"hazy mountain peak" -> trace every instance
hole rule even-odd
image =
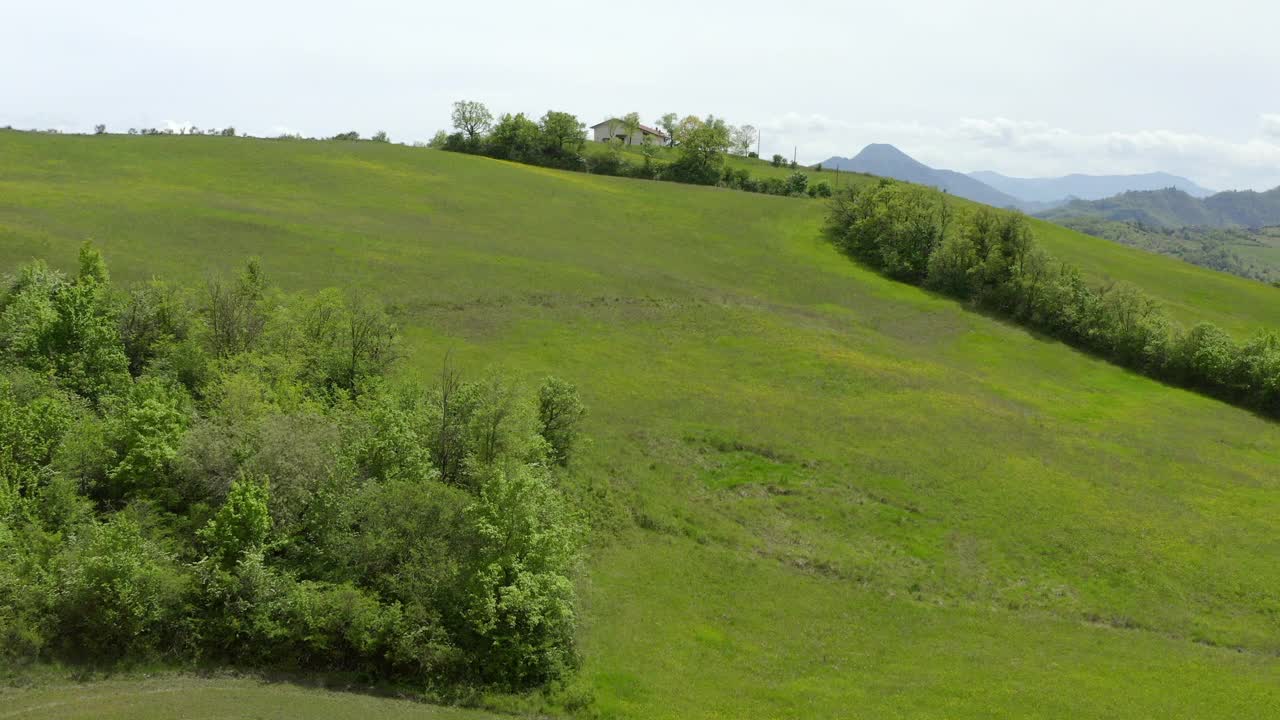
[[[921,163],[894,146],[882,143],[873,143],[865,147],[853,158],[832,157],[822,163],[822,167],[865,173],[935,187],[961,197],[998,207],[1027,207],[1015,198],[966,175],[952,171],[935,169]]]

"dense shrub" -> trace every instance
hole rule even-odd
[[[156,282],[117,292],[97,251],[85,247],[74,279],[36,262],[19,270],[0,292],[0,656],[9,662],[47,658],[92,661],[171,659],[356,672],[377,678],[522,687],[554,680],[575,665],[573,573],[581,527],[561,498],[556,471],[571,455],[583,409],[572,384],[551,380],[535,395],[499,373],[467,381],[448,364],[436,387],[389,383],[386,373],[398,355],[396,327],[379,303],[333,290],[292,297],[271,286],[255,261],[233,280],[215,279],[192,293]]]

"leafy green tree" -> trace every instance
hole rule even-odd
[[[400,389],[379,388],[362,396],[345,428],[344,453],[361,478],[382,482],[397,480],[423,481],[440,479],[440,473],[432,463],[427,412],[424,406],[422,390],[413,386]]]
[[[389,135],[385,131],[379,130],[371,137],[371,141],[375,142],[384,143],[389,143],[390,141]]]
[[[473,386],[474,405],[467,430],[467,443],[472,461],[484,467],[501,461],[534,462],[544,460],[548,450],[539,433],[536,409],[522,396],[519,386],[499,373],[492,373]]]
[[[724,153],[730,145],[729,129],[724,121],[709,115],[705,120],[689,118],[681,122],[679,156],[668,168],[668,176],[676,181],[696,184],[713,185],[720,179]]]
[[[181,387],[161,378],[146,377],[134,384],[126,395],[114,399],[107,430],[118,463],[106,473],[110,485],[99,494],[106,499],[118,500],[132,498],[143,492],[171,507],[178,505],[178,498],[173,489],[173,468],[183,436],[190,422],[190,401]]]
[[[301,367],[301,380],[314,388],[328,390],[338,389],[357,396],[392,366],[398,357],[399,338],[397,328],[382,306],[359,294],[344,295],[333,288],[312,296],[296,299],[289,308],[283,324],[287,326],[276,338],[277,351],[295,358]]]
[[[210,556],[225,567],[233,566],[248,553],[262,548],[266,543],[272,529],[272,520],[268,505],[269,493],[266,481],[246,476],[242,476],[232,483],[226,500],[218,511],[199,532],[199,536]]]
[[[185,298],[175,285],[154,280],[130,290],[120,315],[120,336],[129,364],[130,373],[135,377],[141,375],[143,369],[159,359],[177,353],[177,347],[193,337],[195,329],[195,319]]]
[[[215,277],[207,283],[203,311],[211,353],[214,357],[222,359],[254,348],[261,337],[266,324],[269,311],[266,300],[266,280],[257,259],[251,259],[235,282],[229,283]]]
[[[474,143],[489,129],[493,119],[492,114],[484,104],[474,101],[459,101],[454,103],[451,117],[454,128],[465,135],[468,140]]]
[[[40,262],[23,268],[0,303],[0,348],[17,361],[36,371],[55,373],[63,385],[83,396],[95,401],[121,387],[127,380],[127,360],[122,349],[117,324],[117,308],[110,286],[106,267],[99,252],[86,242],[80,249],[80,268],[75,280],[69,281]]]
[[[501,117],[486,139],[485,153],[493,157],[517,161],[536,161],[542,149],[542,132],[536,123],[519,113],[515,115],[506,114]]]
[[[55,561],[53,571],[57,587],[54,612],[58,620],[58,634],[68,655],[84,659],[110,659],[130,656],[143,657],[165,645],[165,638],[176,630],[175,620],[180,610],[186,580],[160,548],[143,536],[140,526],[125,513],[117,513],[104,523],[91,525],[68,543]]]
[[[565,150],[580,151],[585,144],[585,124],[575,116],[567,112],[549,111],[540,119],[539,127],[546,147],[556,152]]]
[[[948,222],[948,212],[944,198],[921,187],[884,180],[877,183],[836,196],[828,216],[827,233],[844,250],[897,278],[919,282],[927,276],[929,256],[946,235]]]
[[[788,194],[795,195],[803,195],[806,191],[808,187],[808,176],[804,173],[798,172],[794,172],[787,178],[787,186]]]
[[[579,424],[586,414],[586,408],[580,398],[574,385],[558,378],[548,377],[539,390],[538,411],[541,433],[550,446],[553,460],[561,465],[567,465],[577,440]]]
[[[478,541],[470,566],[463,609],[477,662],[474,669],[487,679],[518,687],[542,683],[559,677],[576,665],[572,635],[575,621],[574,592],[569,576],[580,546],[580,527],[542,470],[534,465],[496,468],[485,477],[476,500],[467,513]]]
[[[672,145],[678,145],[679,141],[677,137],[679,126],[678,115],[675,113],[665,113],[657,122],[658,127],[662,128],[669,138]]]
[[[1215,325],[1205,322],[1201,322],[1192,328],[1186,336],[1181,354],[1183,363],[1192,383],[1204,387],[1226,386],[1234,372],[1238,350],[1234,341],[1228,333]]]

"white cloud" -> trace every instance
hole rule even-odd
[[[1261,129],[1264,136],[1280,140],[1280,113],[1274,114],[1268,114],[1261,115]]]
[[[963,170],[991,169],[1009,175],[1038,176],[1058,175],[1076,172],[1100,174],[1140,173],[1161,170],[1185,176],[1208,187],[1266,189],[1280,184],[1280,115],[1263,115],[1261,135],[1240,140],[1163,129],[1099,132],[1082,132],[1045,123],[1004,118],[964,118],[950,125],[926,125],[918,123],[849,123],[818,115],[787,114],[763,125],[766,154],[798,146],[801,155],[813,162],[834,155],[851,156],[869,142],[888,142],[933,167]]]

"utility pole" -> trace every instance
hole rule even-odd
[[[762,132],[757,131],[757,150],[756,152],[757,156],[757,160],[760,156],[760,150],[761,146]]]

